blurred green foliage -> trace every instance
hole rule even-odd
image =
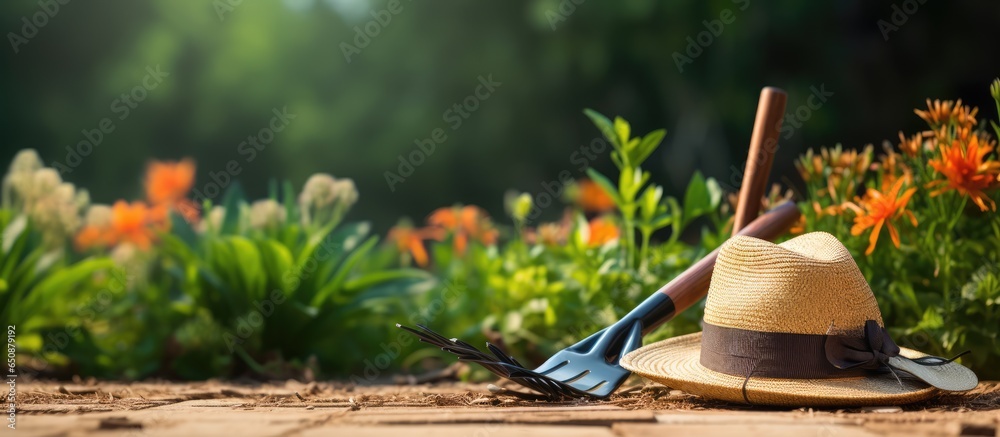
[[[696,167],[728,188],[737,185],[760,87],[771,84],[789,91],[789,113],[806,103],[811,87],[823,84],[835,94],[783,141],[774,172],[776,181],[792,172],[792,159],[807,147],[841,141],[852,147],[894,136],[897,128],[915,129],[918,125],[896,108],[916,105],[925,97],[953,96],[983,107],[980,90],[1000,64],[977,43],[997,40],[997,2],[926,2],[885,41],[877,23],[893,16],[892,2],[750,2],[746,8],[730,0],[684,3],[638,0],[615,2],[532,0],[486,3],[456,1],[400,2],[401,10],[347,63],[343,50],[388,2],[379,0],[297,0],[247,1],[219,10],[218,2],[112,0],[101,2],[68,2],[16,52],[9,46],[2,50],[1,113],[6,130],[0,160],[7,163],[17,149],[37,148],[47,163],[66,160],[66,146],[76,144],[106,116],[116,127],[66,179],[89,188],[96,201],[135,197],[144,160],[193,156],[199,163],[198,187],[204,187],[233,160],[242,168],[239,177],[252,198],[264,197],[271,178],[302,184],[306,176],[321,171],[354,179],[367,198],[354,211],[383,230],[403,214],[420,220],[431,209],[457,201],[481,205],[496,217],[503,209],[498,194],[509,188],[532,192],[564,170],[574,170],[570,155],[595,136],[578,113],[581,106],[626,116],[640,130],[669,127],[664,147],[650,157],[647,172],[670,193],[680,193]],[[444,128],[449,138],[393,193],[383,176],[435,128]],[[237,151],[240,143],[266,126],[272,109],[286,107],[298,117],[251,161]],[[491,75],[502,84],[456,131],[442,118],[445,112],[474,92],[480,75]],[[736,18],[680,73],[673,58],[728,8]],[[141,82],[148,66],[159,66],[170,75],[120,121],[112,105]],[[0,29],[17,34],[41,8],[35,0],[0,4]],[[590,164],[604,173],[613,170],[612,162],[604,158]]]

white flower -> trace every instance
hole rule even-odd
[[[307,225],[316,224],[323,224],[337,221],[357,202],[359,195],[353,180],[347,178],[337,179],[328,174],[318,173],[311,176],[307,181],[299,197],[299,203],[303,224]]]
[[[254,229],[264,229],[278,227],[284,223],[287,215],[284,206],[272,199],[264,199],[256,201],[251,205],[249,214],[250,226]]]
[[[94,204],[89,207],[85,216],[84,223],[87,225],[103,228],[111,224],[110,223],[112,218],[112,210],[110,206],[101,204]]]

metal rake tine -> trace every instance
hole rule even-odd
[[[421,332],[408,327],[396,324],[400,327],[419,336],[421,339],[425,339],[430,343],[440,347],[444,350],[453,354],[458,355],[460,359],[465,355],[473,358],[491,360],[493,358],[469,344],[457,339],[449,339],[422,325],[417,325],[427,332]]]
[[[491,343],[487,342],[487,349],[491,352],[497,357],[499,361],[505,363],[518,366],[518,367],[527,368],[522,365],[515,359],[504,351]]]
[[[447,338],[426,326],[421,324],[417,324],[417,326],[424,331],[429,335],[437,339],[442,342],[451,344],[455,344],[455,339]]]
[[[487,347],[495,356],[500,362],[506,362],[520,367],[524,367],[514,358],[498,347],[488,342],[487,343]],[[419,324],[417,326],[431,334],[442,341],[446,341],[451,344],[457,344],[466,348],[482,353],[474,346],[457,338],[449,339],[423,325]]]
[[[486,343],[487,347],[495,356],[496,360],[472,345],[456,338],[449,339],[423,325],[418,324],[417,326],[426,331],[432,335],[441,342],[446,342],[449,349],[454,349],[454,346],[460,346],[466,350],[470,355],[476,356],[479,360],[496,362],[497,361],[514,365],[524,368],[518,361],[498,347],[488,342]],[[454,350],[448,350],[448,352],[458,355]],[[483,365],[483,361],[473,360],[468,360],[478,362]],[[412,333],[416,330],[409,329]]]
[[[416,325],[423,330],[421,331],[399,324],[396,325],[401,328],[418,336],[421,341],[437,346],[443,350],[457,356],[460,361],[475,362],[498,376],[510,380],[544,395],[550,397],[558,397],[560,393],[558,388],[552,386],[551,382],[547,381],[545,377],[523,377],[515,379],[511,378],[511,370],[516,369],[522,371],[528,370],[513,358],[509,356],[497,347],[487,343],[488,348],[497,356],[495,358],[466,342],[456,339],[449,339],[427,327],[423,325]]]
[[[403,325],[397,324],[397,327],[401,328],[418,336],[421,341],[429,343],[439,347],[443,350],[458,356],[460,359],[464,356],[468,356],[472,358],[492,360],[492,357],[480,351],[474,347],[464,342],[456,342],[446,338],[422,326],[428,333],[422,332]]]
[[[576,397],[572,391],[570,391],[568,387],[561,383],[557,381],[548,378],[544,378],[539,380],[546,385],[551,393],[550,397],[557,398]]]
[[[551,392],[567,397],[572,397],[587,396],[586,392],[576,389],[569,385],[537,373],[531,370],[522,368],[512,368],[511,366],[504,364],[510,370],[512,375],[510,379],[517,378],[532,378],[543,382],[547,386],[551,388]]]
[[[487,342],[486,345],[487,349],[500,361],[510,363],[512,358],[506,354],[506,352],[489,342]]]
[[[428,334],[403,325],[397,324],[396,326],[405,330],[419,337],[421,341],[432,344],[436,346],[443,347],[450,346],[451,342],[448,341],[439,335],[428,335]],[[437,334],[432,332],[430,330],[431,334]]]
[[[447,338],[425,326],[421,325],[416,325],[430,333],[439,341],[448,345],[441,347],[456,355],[460,355],[456,350],[461,351],[471,357],[477,358],[477,360],[466,360],[478,362],[481,364],[486,361],[495,362],[494,358],[470,344],[456,338]],[[486,347],[492,352],[500,362],[508,362],[521,367],[524,367],[513,358],[505,353],[499,348],[487,342]],[[456,348],[457,345],[461,349]]]
[[[423,325],[419,325],[425,332],[418,331],[403,325],[397,324],[397,326],[418,336],[420,340],[434,345],[439,347],[443,350],[457,356],[460,361],[464,361],[475,362],[500,377],[509,379],[509,371],[498,363],[494,358],[471,345],[463,341],[455,339],[448,339]],[[541,392],[536,385],[528,387]]]
[[[527,387],[550,398],[558,398],[563,397],[563,393],[559,389],[559,388],[553,385],[552,382],[543,378],[536,378],[525,376],[510,376],[507,379],[526,387]]]
[[[548,385],[541,381],[531,378],[506,377],[506,379],[519,384],[525,387],[535,391],[547,397],[552,398],[555,394],[551,388]]]
[[[576,388],[572,385],[544,375],[530,369],[526,369],[521,372],[541,379],[542,379],[552,386],[556,388],[556,390],[564,396],[573,398],[590,395],[588,391]]]

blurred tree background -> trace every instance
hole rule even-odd
[[[299,186],[314,171],[355,179],[361,194],[354,218],[371,218],[381,230],[405,215],[420,220],[433,208],[458,202],[479,204],[495,215],[502,213],[502,195],[509,187],[537,194],[563,170],[582,175],[573,154],[599,135],[580,111],[586,106],[631,120],[636,133],[667,127],[665,146],[646,164],[659,182],[678,190],[696,168],[732,185],[734,169],[742,168],[760,87],[773,84],[789,92],[789,113],[806,104],[813,88],[834,93],[782,140],[773,179],[793,181],[792,160],[806,148],[842,142],[850,148],[897,138],[897,131],[916,131],[922,123],[910,110],[930,98],[960,98],[994,117],[987,86],[1000,72],[1000,59],[989,45],[997,43],[1000,3],[993,1],[824,2],[724,0],[692,2],[564,0],[399,2],[391,12],[383,0],[186,1],[168,0],[133,1],[27,0],[0,4],[8,46],[3,51],[2,110],[5,132],[0,158],[4,166],[19,148],[36,148],[48,163],[67,163],[67,153],[107,116],[115,127],[63,178],[89,189],[95,202],[140,197],[143,168],[150,158],[194,157],[198,165],[197,189],[204,189],[235,160],[240,182],[251,197],[265,197],[269,179],[288,179]],[[392,191],[384,173],[398,171],[400,155],[407,156],[438,127],[448,138]],[[273,110],[285,108],[296,117],[251,159],[239,143],[269,125]],[[501,83],[456,130],[445,112],[475,92],[482,76]],[[157,67],[169,74],[125,115],[121,97],[141,85],[148,70]],[[603,154],[589,163],[605,171],[611,166]],[[674,52],[691,58],[679,72]],[[375,37],[358,37],[367,28]],[[712,21],[731,21],[718,29]]]

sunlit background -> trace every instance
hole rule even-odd
[[[831,94],[782,138],[772,179],[796,183],[791,161],[806,148],[843,142],[848,148],[897,140],[897,131],[918,131],[922,122],[911,112],[927,98],[962,98],[993,118],[987,85],[1000,71],[995,49],[1000,3],[992,1],[802,2],[711,1],[699,2],[544,0],[491,2],[325,0],[101,1],[3,1],[0,27],[7,36],[0,84],[4,137],[0,160],[5,166],[19,148],[36,148],[48,164],[67,164],[63,178],[89,190],[93,201],[107,203],[119,198],[141,198],[141,176],[148,160],[193,157],[198,163],[197,189],[204,189],[238,168],[236,178],[251,198],[266,197],[269,180],[290,180],[299,187],[310,174],[321,171],[356,180],[361,199],[351,215],[372,220],[383,230],[404,215],[419,220],[434,208],[458,202],[477,204],[500,216],[504,191],[512,188],[538,194],[563,171],[582,176],[573,154],[599,134],[581,112],[587,107],[629,119],[637,133],[667,127],[666,144],[646,164],[659,182],[677,191],[697,168],[727,184],[743,163],[760,88],[771,84],[789,92],[789,113],[807,104],[809,95],[821,88]],[[419,149],[414,142],[441,128],[447,139],[391,189],[386,172],[399,173],[400,159]],[[283,107],[295,118],[252,154],[241,142],[263,130]],[[113,123],[87,157],[69,156],[107,117]],[[492,91],[459,119],[452,110],[492,77]],[[606,154],[586,163],[605,170],[611,166]],[[158,69],[162,80],[145,77]]]

